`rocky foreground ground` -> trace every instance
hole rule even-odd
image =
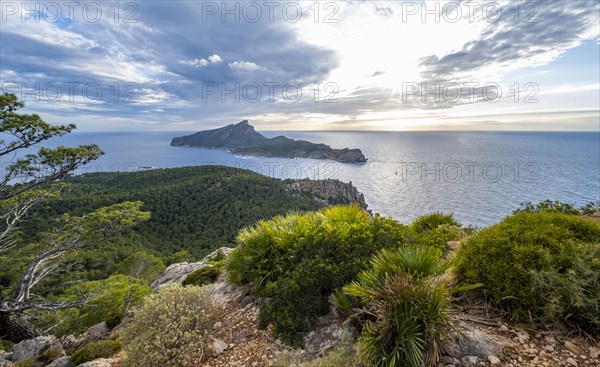
[[[491,316],[484,305],[467,305],[456,314],[458,332],[452,334],[444,347],[446,352],[438,367],[459,367],[494,366],[517,367],[561,366],[572,367],[582,366],[600,367],[600,341],[560,332],[527,329],[505,323],[498,317]],[[267,331],[258,329],[258,301],[250,296],[247,288],[227,284],[225,273],[217,282],[207,286],[208,291],[223,310],[223,316],[210,333],[209,344],[204,362],[198,362],[198,367],[238,367],[295,366],[324,354],[339,342],[343,325],[333,314],[321,319],[317,329],[307,335],[305,349],[294,349],[276,340]],[[67,337],[59,340],[51,335],[25,341],[17,345],[11,354],[0,354],[0,367],[117,367],[123,356],[123,352],[109,359],[100,359],[77,366],[73,366],[68,355],[78,347],[85,343],[109,337],[111,333],[104,323],[95,326],[79,338]],[[200,263],[171,265],[153,285],[156,289],[163,285],[182,281],[187,274],[204,266],[210,255]],[[11,361],[26,360],[29,364],[18,364]],[[231,249],[221,249],[225,254]],[[47,357],[52,350],[52,359]]]

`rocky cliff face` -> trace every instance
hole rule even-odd
[[[368,206],[366,202],[363,194],[359,192],[357,188],[351,182],[347,183],[333,179],[328,179],[326,180],[303,180],[295,181],[290,184],[291,189],[302,192],[307,192],[324,201],[330,204],[348,204],[357,203],[362,209],[367,210]]]

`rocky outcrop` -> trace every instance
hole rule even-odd
[[[14,362],[18,362],[27,363],[27,366],[32,367],[41,367],[46,365],[58,358],[66,356],[66,354],[61,344],[55,336],[41,336],[33,339],[26,340],[19,343],[14,346],[10,360]]]
[[[362,209],[367,210],[368,206],[366,202],[363,194],[359,192],[357,188],[351,182],[347,183],[333,179],[329,179],[325,180],[302,180],[294,181],[290,184],[290,188],[297,191],[309,193],[329,204],[348,204],[357,203]]]
[[[199,269],[209,266],[208,261],[216,257],[220,253],[227,255],[233,250],[232,248],[222,247],[208,255],[199,262],[193,263],[178,263],[170,265],[151,285],[155,289],[168,284],[180,283],[191,273]]]
[[[456,324],[456,329],[445,342],[443,346],[445,353],[445,358],[442,360],[449,364],[453,364],[459,366],[477,366],[478,362],[486,359],[495,361],[504,348],[514,345],[511,341],[504,337],[485,332],[484,330],[476,328],[472,325],[461,321]]]
[[[257,156],[289,158],[300,158],[327,159],[342,162],[366,162],[367,160],[360,149],[335,149],[325,144],[317,144],[302,140],[293,140],[281,135],[270,139],[255,131],[254,127],[246,120],[237,124],[233,124],[217,129],[201,131],[191,135],[173,138],[170,146],[183,146],[216,149],[227,149],[234,153]]]
[[[67,354],[71,354],[81,347],[87,344],[101,340],[107,336],[111,332],[107,325],[105,321],[89,328],[84,334],[77,338],[72,335],[65,336],[61,339],[61,343],[64,349]]]

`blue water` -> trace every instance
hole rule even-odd
[[[96,143],[106,152],[105,156],[77,173],[103,171],[136,171],[146,167],[161,168],[213,164],[220,164],[248,169],[273,177],[325,179],[332,178],[352,182],[364,194],[370,210],[406,223],[418,216],[436,211],[451,213],[464,224],[483,226],[497,222],[525,201],[558,200],[582,205],[590,201],[600,200],[600,133],[528,132],[284,132],[287,137],[325,143],[337,148],[349,147],[362,149],[369,161],[365,164],[351,164],[320,160],[249,157],[237,156],[226,151],[179,147],[171,147],[169,143],[172,137],[188,134],[184,132],[136,132],[132,133],[75,133],[46,142],[45,146],[89,144]],[[265,132],[270,138],[283,132]]]

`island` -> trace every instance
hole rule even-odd
[[[191,135],[173,138],[170,145],[215,149],[227,149],[233,153],[254,156],[289,158],[305,158],[334,160],[340,162],[366,162],[367,160],[360,149],[335,149],[325,144],[312,143],[307,141],[290,139],[284,136],[279,136],[272,138],[268,138],[256,131],[247,119],[238,123],[215,129],[201,131]]]

